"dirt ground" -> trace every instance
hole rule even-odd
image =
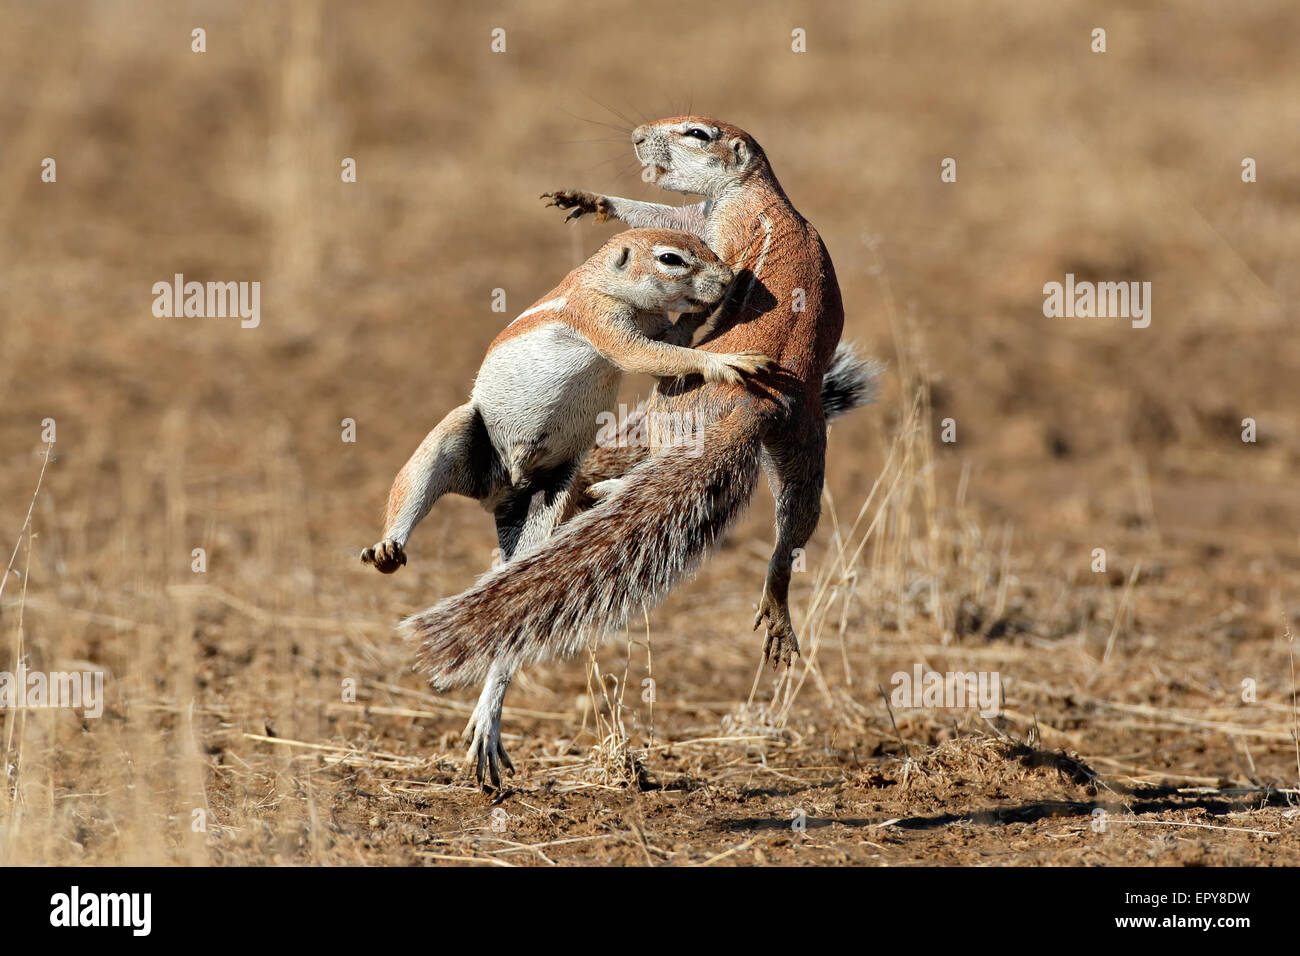
[[[0,670],[104,671],[104,716],[67,709],[1,710],[0,863],[1269,865],[1300,863],[1300,768],[1294,635],[1300,632],[1300,412],[1296,400],[1300,227],[1298,8],[1294,3],[824,3],[232,4],[50,1],[0,10],[0,562],[14,556],[0,599]],[[383,577],[356,560],[377,537],[389,481],[428,429],[465,397],[487,343],[618,227],[566,224],[536,197],[561,186],[663,200],[638,179],[626,132],[637,122],[692,109],[748,128],[833,255],[847,306],[845,336],[888,365],[879,402],[833,425],[823,519],[792,589],[803,657],[787,675],[759,670],[761,636],[749,630],[773,538],[767,488],[698,576],[590,654],[526,670],[507,698],[504,740],[519,771],[496,798],[470,786],[457,740],[476,692],[431,693],[391,631],[399,618],[469,586],[493,561],[492,520],[473,501],[444,499],[414,535],[407,568]],[[1149,328],[1115,318],[1045,318],[1043,285],[1076,280],[1151,282]],[[261,319],[155,317],[153,283],[186,280],[261,282]],[[887,706],[900,672],[997,675],[997,706]],[[629,378],[626,401],[647,394],[650,381]]]

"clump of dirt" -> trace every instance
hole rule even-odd
[[[1019,799],[1088,800],[1096,795],[1096,773],[1078,758],[1064,751],[1042,750],[1008,738],[969,736],[948,741],[918,757],[905,758],[895,773],[895,781],[912,799],[927,798],[944,801],[958,801],[971,798],[1006,799],[1013,794]]]

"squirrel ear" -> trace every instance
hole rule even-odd
[[[615,269],[622,271],[627,267],[630,257],[630,247],[624,246],[612,256],[611,263]]]
[[[744,141],[740,138],[734,138],[730,144],[731,151],[736,168],[743,168],[749,161],[750,153],[748,148]]]

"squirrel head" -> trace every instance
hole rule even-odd
[[[632,229],[614,236],[590,260],[596,285],[606,294],[628,303],[640,311],[689,313],[709,310],[722,299],[733,277],[731,269],[715,255],[701,239],[690,233],[666,229]]]
[[[646,177],[664,189],[701,195],[709,199],[720,199],[725,193],[755,176],[771,175],[766,156],[753,137],[738,127],[707,117],[683,116],[658,120],[635,128],[631,135],[635,153],[646,171]]]

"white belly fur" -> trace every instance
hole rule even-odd
[[[617,396],[620,371],[566,325],[557,322],[505,341],[488,353],[476,378],[471,400],[481,414],[493,445],[507,465],[515,448],[528,448],[531,469],[550,467],[582,457],[592,445],[598,428],[597,416],[611,408]]]

